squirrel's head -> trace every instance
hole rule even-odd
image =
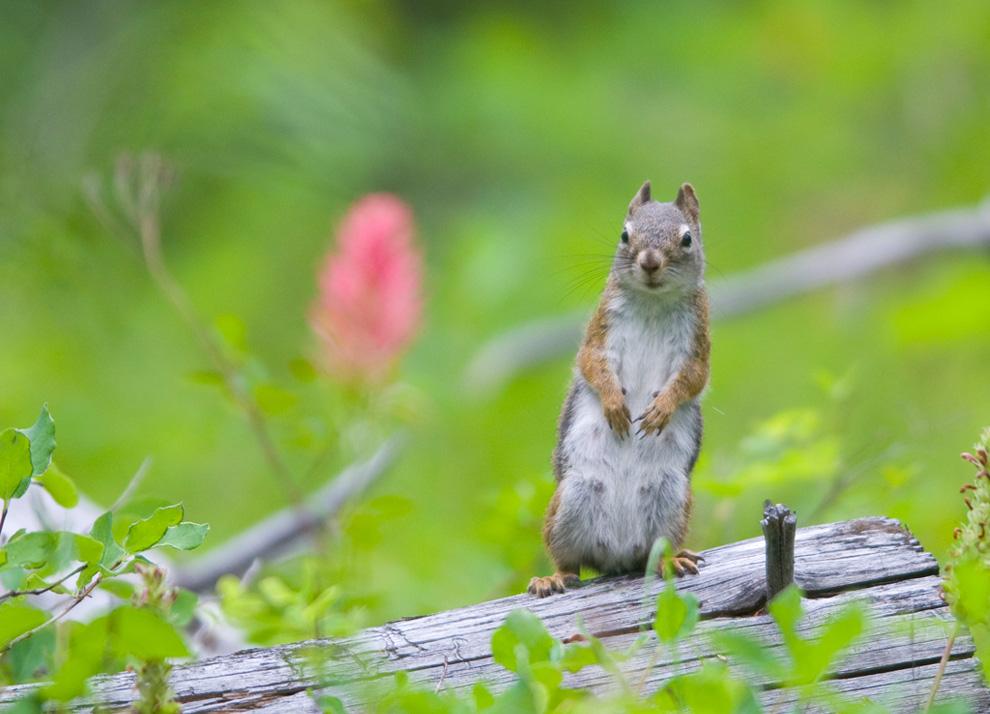
[[[652,200],[650,182],[646,181],[631,201],[617,250],[613,271],[621,286],[651,293],[682,293],[698,287],[703,279],[705,261],[703,252],[698,198],[689,182],[682,185],[675,200],[669,203],[662,203]]]

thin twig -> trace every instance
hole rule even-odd
[[[941,657],[938,669],[935,675],[931,690],[924,706],[923,713],[927,714],[933,704],[951,653],[952,648],[961,628],[961,625],[957,620]]]
[[[28,595],[40,595],[50,591],[59,586],[72,576],[81,572],[87,566],[84,564],[78,567],[47,587],[28,590],[11,590],[6,593],[0,594],[0,601],[12,597],[16,597]]]
[[[162,188],[172,181],[174,171],[159,155],[145,154],[135,161],[129,157],[119,159],[114,175],[114,187],[117,200],[132,228],[138,234],[145,265],[154,283],[190,329],[198,345],[218,370],[227,390],[243,413],[268,465],[273,472],[280,489],[288,490],[289,502],[299,505],[304,499],[304,493],[280,454],[260,408],[248,392],[235,364],[230,360],[198,313],[179,283],[168,270],[161,247],[160,202]],[[86,186],[87,197],[98,219],[111,231],[117,232],[121,225],[101,201],[94,183],[90,181]]]
[[[2,511],[2,515],[0,515],[0,534],[2,534],[3,527],[6,520],[7,515],[9,506],[9,501],[5,500]]]
[[[434,691],[435,695],[439,693],[446,676],[449,664],[447,655],[444,655],[443,662],[443,668],[438,682]]]
[[[637,699],[641,698],[642,691],[648,679],[648,676],[656,665],[659,658],[661,642],[657,639],[651,659],[644,670],[635,690],[635,694]]]
[[[4,654],[20,642],[26,639],[59,620],[66,615],[77,605],[91,593],[103,578],[103,573],[98,573],[93,580],[82,593],[75,597],[66,608],[43,623],[31,629],[12,639],[0,649],[0,655]]]

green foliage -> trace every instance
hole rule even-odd
[[[179,628],[188,621],[196,597],[164,589],[164,571],[144,565],[144,553],[155,547],[167,546],[189,550],[201,544],[209,526],[182,522],[183,508],[179,504],[157,509],[149,517],[121,524],[126,527],[123,546],[114,535],[114,514],[110,510],[96,519],[88,535],[64,531],[18,531],[0,544],[0,648],[0,684],[42,680],[47,682],[33,698],[19,704],[29,709],[47,700],[66,701],[86,693],[88,679],[98,673],[116,671],[130,662],[138,671],[143,703],[138,711],[179,711],[174,704],[169,705],[167,659],[189,656]],[[32,484],[46,489],[61,505],[69,507],[79,500],[72,480],[54,467],[51,458],[55,445],[55,425],[46,407],[35,425],[26,429],[5,429],[0,437],[0,474],[4,488],[4,517],[14,499],[20,498]],[[63,617],[98,587],[110,595],[129,595],[134,589],[119,577],[136,569],[145,577],[145,590],[136,605],[123,604],[84,625]],[[45,593],[64,595],[62,603],[48,610],[28,598]],[[182,603],[173,614],[172,603]]]
[[[807,380],[817,370],[860,369],[860,387],[838,426],[819,420],[854,469],[880,445],[900,445],[919,474],[932,474],[961,427],[982,424],[981,404],[956,398],[990,387],[986,270],[981,261],[951,252],[730,320],[720,319],[717,288],[724,276],[879,221],[977,202],[987,193],[986,99],[990,90],[989,7],[983,0],[959,0],[946,9],[925,3],[711,3],[698,8],[659,3],[576,4],[563,18],[554,4],[430,3],[411,11],[404,4],[301,1],[289,12],[257,2],[98,5],[87,14],[88,41],[73,43],[79,3],[57,0],[1,5],[0,35],[4,61],[2,145],[12,147],[0,166],[0,323],[5,390],[0,422],[35,409],[41,383],[74,438],[70,473],[96,501],[110,503],[148,452],[156,458],[153,489],[210,523],[223,541],[285,501],[224,389],[176,379],[204,369],[212,386],[223,383],[163,300],[156,299],[131,253],[107,235],[80,198],[80,177],[105,168],[123,148],[162,147],[182,175],[163,207],[163,251],[177,279],[210,325],[225,314],[222,340],[264,357],[265,374],[245,368],[250,390],[267,382],[300,398],[291,410],[274,416],[276,442],[318,446],[343,437],[313,473],[300,452],[287,452],[304,492],[322,482],[374,436],[375,423],[343,436],[331,424],[307,421],[314,402],[342,396],[313,379],[307,310],[316,291],[313,277],[344,207],[362,192],[390,189],[414,206],[429,261],[429,326],[404,367],[403,379],[428,395],[413,406],[422,426],[386,488],[416,503],[408,518],[386,525],[368,568],[403,587],[385,587],[368,617],[379,621],[519,590],[525,557],[540,547],[486,538],[480,525],[492,497],[534,471],[545,485],[554,429],[578,338],[568,347],[489,392],[466,389],[464,371],[486,340],[540,318],[588,313],[598,294],[625,206],[640,181],[651,177],[657,195],[691,179],[701,195],[716,330],[703,455],[711,466],[735,459],[734,445],[781,410],[816,405]],[[936,549],[956,505],[936,478],[916,478],[889,489],[867,468],[839,504],[814,520],[873,514],[879,501]],[[735,501],[699,491],[691,534],[695,549],[756,534],[753,516],[766,494],[743,489]],[[780,485],[818,503],[824,484],[808,476],[803,486]],[[455,543],[449,558],[418,559],[424,543]],[[244,498],[238,508],[216,510],[234,477]],[[449,560],[474,564],[467,578]],[[572,277],[588,285],[567,295]],[[812,509],[794,501],[806,524]]]
[[[132,633],[139,635],[141,639],[123,648],[139,660],[135,670],[138,679],[137,686],[140,698],[133,708],[137,714],[179,714],[181,708],[176,701],[169,682],[171,667],[165,660],[170,657],[180,657],[188,654],[183,643],[170,623],[172,607],[178,596],[178,590],[165,588],[165,570],[149,565],[138,564],[137,569],[145,587],[139,598],[135,596],[138,609],[122,609],[121,614],[128,613]]]
[[[317,556],[307,556],[283,569],[282,573],[270,573],[251,583],[245,583],[233,576],[223,576],[216,585],[224,615],[241,628],[250,641],[264,645],[273,645],[315,638],[351,634],[364,624],[363,611],[359,603],[346,596],[334,575],[340,570]]]
[[[977,655],[982,662],[985,677],[990,683],[990,456],[990,428],[986,428],[971,453],[963,453],[963,458],[971,462],[978,470],[973,484],[967,484],[960,490],[966,495],[964,499],[968,510],[966,522],[956,529],[954,546],[950,551],[951,558],[945,569],[947,573],[943,588],[953,614],[970,632],[976,645]]]

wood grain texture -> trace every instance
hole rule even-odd
[[[552,635],[563,639],[578,633],[578,618],[612,649],[627,649],[654,617],[653,606],[662,583],[629,576],[591,580],[564,595],[543,599],[521,595],[370,628],[344,640],[325,640],[247,651],[177,667],[172,681],[185,712],[255,711],[268,713],[319,711],[305,690],[310,687],[342,699],[352,711],[359,711],[391,686],[391,675],[401,670],[423,685],[465,689],[481,678],[497,691],[511,685],[514,675],[493,664],[490,647],[491,635],[512,609],[525,607],[541,617]],[[898,521],[877,517],[798,529],[795,541],[795,580],[807,593],[803,631],[812,634],[849,602],[860,599],[871,614],[871,630],[833,664],[828,688],[851,697],[873,696],[894,711],[917,709],[925,700],[946,641],[947,607],[940,597],[937,563]],[[700,575],[677,580],[677,589],[697,596],[703,618],[675,661],[662,653],[645,678],[644,691],[652,691],[674,674],[698,668],[704,658],[714,656],[711,632],[732,629],[751,634],[782,658],[785,652],[770,617],[756,613],[763,604],[765,588],[763,537],[705,550]],[[990,712],[990,692],[983,683],[970,638],[959,637],[940,689],[940,700],[958,695],[967,698],[974,712]],[[134,698],[132,674],[108,676],[94,683],[95,700],[109,711],[123,710]],[[568,686],[586,686],[603,693],[615,684],[598,666],[564,677]],[[753,676],[748,680],[761,687],[767,704],[795,702],[799,693]],[[654,651],[650,643],[623,665],[634,682],[642,678]],[[308,664],[307,653],[315,650],[325,663],[320,673]],[[24,688],[13,687],[0,694],[0,704],[12,701]]]

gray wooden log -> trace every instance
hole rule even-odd
[[[231,711],[318,712],[306,689],[341,698],[350,711],[360,711],[390,688],[393,674],[401,671],[428,688],[442,687],[464,692],[480,679],[499,692],[513,683],[515,676],[492,662],[490,643],[492,634],[514,608],[527,608],[541,617],[552,636],[564,639],[578,633],[577,617],[612,650],[627,648],[653,619],[655,599],[663,583],[630,576],[589,580],[566,594],[542,600],[525,594],[374,627],[345,639],[316,641],[249,651],[176,667],[173,685],[185,713]],[[876,517],[798,529],[795,539],[795,581],[807,594],[802,632],[812,634],[852,600],[862,599],[870,615],[873,629],[831,666],[828,689],[852,697],[870,696],[894,711],[917,711],[927,696],[946,641],[947,608],[939,595],[938,564],[898,521]],[[677,589],[697,596],[703,620],[680,650],[684,657],[676,661],[662,649],[650,670],[653,642],[623,665],[632,682],[645,676],[645,692],[652,692],[675,674],[695,669],[716,653],[709,636],[715,631],[738,630],[762,641],[774,656],[785,657],[776,626],[767,615],[753,615],[764,599],[766,565],[762,537],[707,550],[698,575],[677,580]],[[957,640],[939,691],[938,701],[961,695],[975,712],[990,712],[990,692],[984,684],[971,639],[963,635]],[[119,674],[94,682],[94,700],[109,711],[121,711],[134,700],[133,675]],[[565,685],[606,693],[615,681],[597,665],[565,677]],[[766,704],[784,711],[799,695],[775,682],[752,678]],[[0,694],[0,707],[25,691],[26,687],[13,687]],[[307,653],[317,651],[326,663],[316,672]],[[88,711],[92,704],[76,703],[75,711]]]
[[[780,592],[794,581],[794,541],[796,529],[796,514],[792,513],[789,508],[781,504],[775,505],[768,499],[764,505],[764,517],[760,522],[764,534],[766,553],[766,599],[768,603]]]

